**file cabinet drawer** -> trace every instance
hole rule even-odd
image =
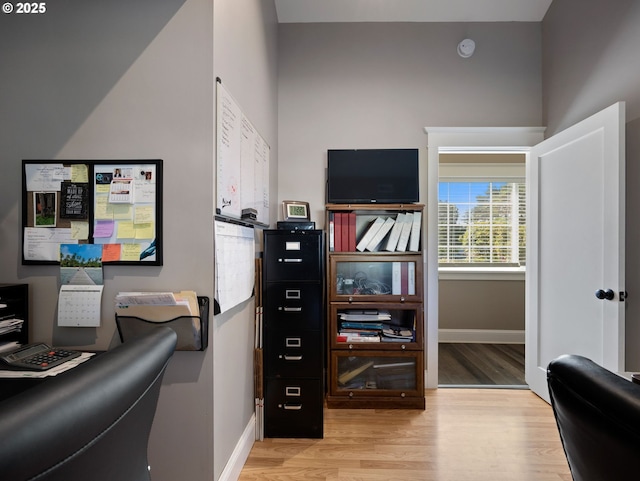
[[[265,401],[265,424],[264,429],[266,437],[298,437],[319,438],[323,437],[323,389],[321,380],[310,380],[288,379],[286,380],[271,380],[266,384]]]
[[[288,231],[266,231],[264,237],[264,249],[269,251],[269,256],[264,259],[264,272],[265,280],[272,281],[295,280],[314,280],[322,278],[322,237],[316,233],[320,231],[301,231],[292,233]]]
[[[267,283],[264,299],[265,328],[274,329],[321,329],[323,308],[322,301],[322,289],[320,283]]]
[[[264,358],[266,376],[284,378],[292,377],[303,378],[318,378],[323,369],[323,347],[321,331],[286,332],[280,331],[271,332],[267,333],[264,351],[265,359]]]

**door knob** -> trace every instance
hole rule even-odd
[[[603,300],[612,300],[615,296],[615,294],[613,290],[609,289],[605,290],[600,289],[596,291],[595,295],[598,299]]]

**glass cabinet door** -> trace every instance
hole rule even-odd
[[[334,364],[336,372],[334,377],[335,383],[331,388],[333,395],[342,395],[351,397],[364,396],[396,396],[401,398],[409,396],[419,396],[423,389],[423,385],[419,370],[421,355],[418,351],[408,355],[388,355],[378,352],[365,352],[351,353],[334,351]]]
[[[372,256],[368,258],[353,256],[341,256],[333,255],[331,259],[330,295],[332,300],[353,302],[368,301],[381,301],[400,302],[420,299],[422,295],[422,266],[414,256]]]
[[[422,345],[422,304],[416,303],[388,303],[384,304],[364,303],[356,304],[345,302],[330,304],[329,322],[332,348],[356,350],[367,349],[397,350],[414,349],[420,349]]]

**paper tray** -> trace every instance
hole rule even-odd
[[[196,316],[180,316],[170,320],[164,321],[152,321],[134,316],[124,316],[116,314],[116,322],[121,342],[124,342],[136,336],[158,327],[170,327],[178,334],[176,350],[187,351],[201,351],[206,349],[208,345],[208,329],[209,297],[198,296],[198,301],[200,309],[200,317]]]

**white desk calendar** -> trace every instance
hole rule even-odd
[[[58,326],[65,327],[100,327],[101,305],[101,299],[104,285],[63,285],[60,290],[59,294],[58,309]]]

